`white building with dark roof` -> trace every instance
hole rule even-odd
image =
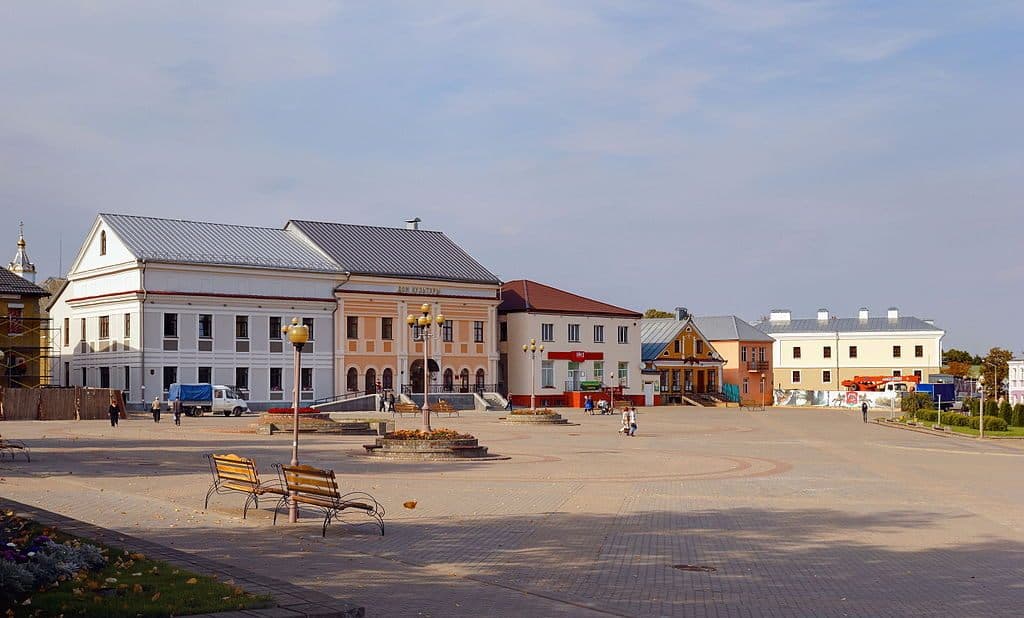
[[[296,316],[311,328],[311,339],[304,349],[300,380],[302,401],[376,392],[380,388],[422,387],[423,343],[412,340],[404,318],[427,302],[434,313],[450,314],[453,321],[431,353],[429,368],[440,371],[445,360],[463,377],[473,374],[481,388],[496,371],[497,351],[493,336],[473,338],[477,331],[495,333],[498,280],[441,232],[299,221],[289,221],[282,229],[112,214],[98,215],[49,310],[60,338],[60,357],[54,364],[55,383],[123,389],[132,403],[140,404],[165,394],[171,382],[205,382],[237,386],[247,395],[253,408],[289,404],[293,382],[292,357],[280,329]]]
[[[897,307],[890,307],[884,316],[871,316],[868,308],[861,308],[855,318],[840,318],[831,314],[827,309],[819,309],[815,318],[793,318],[790,310],[773,310],[767,319],[753,325],[775,340],[772,363],[775,389],[844,390],[843,382],[859,376],[917,376],[926,382],[930,375],[940,373],[942,362],[942,339],[946,332],[931,321],[901,314]]]

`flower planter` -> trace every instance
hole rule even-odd
[[[570,421],[560,415],[549,410],[540,410],[536,411],[529,411],[529,413],[510,414],[500,419],[507,424],[528,424],[551,425],[568,425]]]
[[[384,437],[376,439],[373,445],[364,445],[367,454],[372,456],[396,459],[431,460],[508,459],[500,456],[488,453],[488,447],[479,445],[478,438],[472,437],[449,439],[400,439]]]

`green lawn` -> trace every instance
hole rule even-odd
[[[1024,437],[1024,427],[1016,427],[1010,426],[1007,431],[997,431],[985,430],[985,437]],[[961,426],[953,426],[942,424],[947,431],[968,435],[975,436],[979,435],[979,431],[975,429]],[[918,421],[918,426],[930,429],[936,423],[932,422]]]
[[[100,571],[84,572],[45,591],[33,593],[25,604],[14,607],[10,617],[34,616],[151,617],[198,614],[268,607],[273,606],[273,598],[266,596],[255,596],[230,583],[199,575],[119,548],[107,547],[82,538],[82,543],[91,543],[107,550],[108,565]],[[60,543],[74,538],[49,529],[52,537]],[[45,528],[36,524],[34,534],[42,534]]]

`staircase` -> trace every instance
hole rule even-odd
[[[501,410],[507,409],[508,401],[498,393],[494,392],[485,392],[480,395],[480,397],[486,405],[484,411]]]

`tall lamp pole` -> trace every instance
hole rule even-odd
[[[766,383],[765,379],[766,375],[763,371],[760,375],[761,404],[762,410],[763,412],[765,408],[765,387]]]
[[[429,355],[428,351],[429,339],[434,336],[432,327],[435,323],[439,329],[444,325],[445,321],[443,314],[439,314],[435,317],[430,315],[430,306],[427,302],[420,306],[421,316],[409,314],[406,319],[411,331],[418,326],[420,330],[420,338],[423,343],[424,356],[423,375],[424,384],[423,389],[424,401],[422,407],[422,417],[423,431],[431,432],[429,400]]]
[[[308,327],[300,323],[299,317],[294,317],[289,325],[282,327],[282,331],[288,338],[294,349],[293,413],[293,439],[291,465],[298,466],[299,412],[299,405],[301,382],[301,353],[304,345],[308,340]],[[289,522],[294,523],[298,520],[297,504],[293,498],[289,503]]]
[[[979,406],[979,438],[984,438],[984,419],[985,415],[984,406],[984,387],[985,379],[983,373],[978,379],[978,388],[980,393]]]
[[[536,352],[539,351],[543,353],[544,347],[543,345],[537,346],[535,339],[531,338],[529,345],[525,344],[521,347],[524,353],[529,353],[531,358],[531,409],[536,410],[535,400],[536,382],[536,365],[535,367]]]

